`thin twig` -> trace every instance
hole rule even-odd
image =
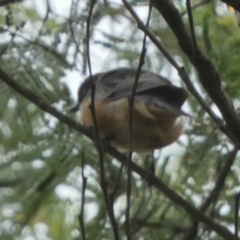
[[[131,171],[130,164],[132,160],[132,150],[131,152],[132,146],[132,129],[133,111],[134,101],[136,93],[138,82],[141,72],[142,67],[144,64],[144,60],[146,52],[146,39],[147,37],[145,33],[143,39],[141,54],[140,55],[138,67],[136,73],[135,80],[134,82],[131,96],[129,100],[129,126],[128,147],[129,152],[128,156],[127,175],[127,197],[126,218],[126,235],[128,240],[132,239],[131,238],[130,229],[130,208],[131,188]],[[146,27],[148,27],[150,19],[152,7],[150,3],[149,7],[148,18],[147,17]]]
[[[234,235],[226,228],[222,226],[207,216],[201,211],[196,208],[191,204],[180,196],[174,191],[172,190],[158,178],[154,174],[150,173],[133,162],[131,162],[130,166],[132,170],[137,173],[140,177],[145,178],[148,183],[153,186],[165,195],[175,204],[183,208],[188,215],[196,220],[205,224],[211,229],[217,233],[224,238],[230,240],[234,240]],[[91,140],[95,139],[93,132],[86,128],[82,126],[70,118],[58,111],[42,100],[40,96],[19,84],[11,77],[7,74],[0,67],[0,79],[4,82],[10,87],[25,98],[36,105],[42,110],[57,118],[61,122],[65,124],[72,129],[74,129],[90,138]],[[107,146],[104,150],[108,153],[114,158],[126,166],[128,161],[126,157],[111,146]]]
[[[195,33],[194,26],[194,22],[192,13],[191,0],[186,0],[186,4],[187,8],[188,16],[190,28],[191,36],[193,44],[193,46],[195,53],[196,55],[196,53],[198,50],[198,49]]]
[[[87,182],[87,179],[84,174],[85,155],[83,151],[82,156],[82,183],[81,200],[81,205],[80,214],[78,215],[79,225],[80,223],[81,234],[81,238],[82,240],[86,240],[85,232],[84,215],[85,198],[85,194]]]
[[[102,144],[100,139],[99,134],[97,119],[95,105],[95,87],[96,87],[92,77],[92,72],[90,54],[90,43],[89,45],[90,37],[90,30],[91,18],[95,2],[95,0],[91,0],[89,14],[87,20],[87,31],[86,36],[87,59],[88,65],[90,78],[91,80],[91,100],[90,109],[91,111],[94,124],[95,136],[96,143],[98,151],[99,156],[100,168],[100,185],[102,189],[104,199],[109,218],[111,223],[115,239],[115,240],[119,240],[119,234],[117,221],[116,221],[113,208],[113,202],[110,201],[110,198],[108,192],[107,185],[105,177],[104,160],[104,156]]]

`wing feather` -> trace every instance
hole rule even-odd
[[[112,100],[116,100],[122,98],[131,97],[136,75],[136,69],[126,69],[122,68],[108,72],[102,75],[97,84],[101,88],[104,93],[104,95]],[[139,77],[137,86],[136,93],[139,93],[151,89],[158,87],[165,86],[172,86],[171,82],[165,78],[148,71],[142,70]]]

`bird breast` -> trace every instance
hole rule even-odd
[[[174,115],[166,109],[157,107],[143,101],[135,101],[132,114],[131,150],[134,151],[141,152],[161,148],[170,144],[176,140],[182,134],[184,122],[183,118]],[[119,149],[128,149],[129,133],[129,101],[127,98],[114,101],[109,101],[106,99],[96,98],[95,105],[95,109],[99,133],[101,137],[109,140],[111,145]],[[84,126],[94,127],[90,105],[91,100],[89,98],[83,102],[80,109],[83,114],[81,116],[81,121]]]

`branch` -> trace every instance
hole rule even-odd
[[[135,172],[147,181],[149,185],[153,186],[161,192],[167,197],[175,204],[183,208],[188,215],[196,220],[205,224],[211,229],[223,237],[229,240],[234,240],[233,234],[226,228],[217,223],[207,216],[201,211],[196,208],[191,204],[187,201],[182,198],[182,197],[172,190],[153,174],[147,171],[140,167],[135,163],[131,162],[130,164],[131,170]],[[94,140],[94,133],[88,129],[87,129],[65,115],[61,113],[54,108],[45,103],[41,98],[31,91],[17,83],[14,79],[7,74],[0,68],[0,77],[2,80],[4,82],[14,90],[28,100],[33,103],[37,106],[42,110],[50,114],[55,117],[61,122],[65,124],[72,129],[74,129],[82,134],[86,135],[88,137],[92,140]],[[128,161],[126,157],[111,146],[106,146],[106,152],[116,159],[121,163],[126,166]]]

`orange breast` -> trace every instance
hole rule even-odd
[[[178,119],[167,111],[163,109],[151,107],[143,102],[137,102],[134,106],[133,112],[131,141],[132,145],[132,150],[138,152],[151,150],[164,147],[172,143],[181,135],[183,128],[183,122]],[[123,99],[111,102],[101,99],[96,99],[95,109],[97,118],[99,132],[101,137],[111,139],[111,143],[114,147],[127,150],[128,146],[129,114],[128,101],[127,99]],[[91,112],[89,107],[90,105],[90,98],[81,104],[81,114],[82,112],[81,121],[84,126],[94,126]]]
[[[110,138],[115,136],[121,131],[123,122],[124,122],[128,121],[125,119],[126,115],[127,102],[125,103],[116,104],[116,106],[112,105],[111,105],[105,100],[100,99],[96,99],[95,108],[97,120],[98,127],[101,137],[106,138]],[[92,118],[92,114],[89,106],[91,101],[90,98],[81,105],[81,109],[80,110],[82,114],[81,119],[82,124],[85,126],[94,126],[94,123]]]

